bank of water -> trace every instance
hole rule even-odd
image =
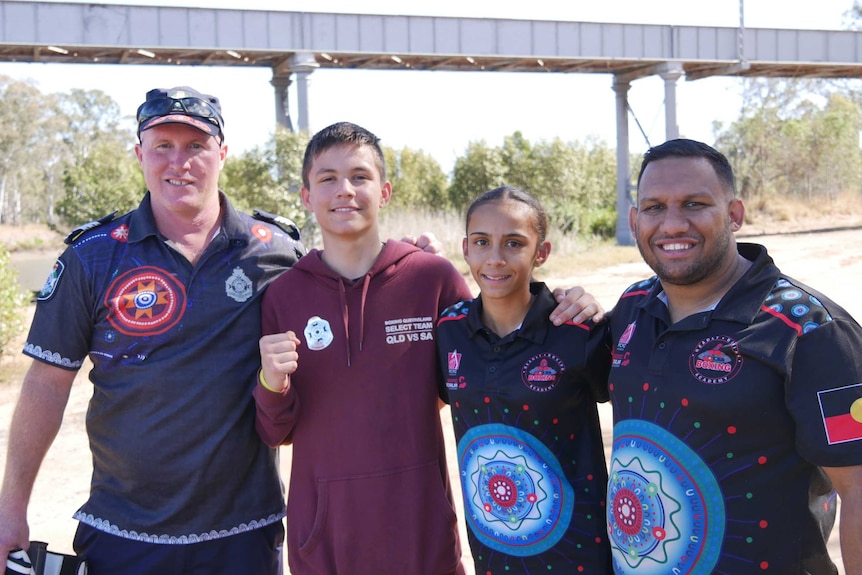
[[[30,293],[41,290],[57,258],[57,254],[28,254],[17,257],[13,256],[10,260],[10,264],[18,273],[18,281],[23,291]]]

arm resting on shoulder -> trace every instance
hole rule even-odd
[[[862,575],[862,464],[857,466],[824,468],[840,498],[840,515],[839,534],[842,557],[846,575]]]
[[[10,551],[19,548],[27,548],[29,544],[29,527],[27,523],[27,509],[39,468],[60,427],[73,383],[77,372],[63,369],[34,360],[26,373],[10,426],[6,458],[6,464],[0,496],[0,557],[5,558]]]
[[[423,232],[419,237],[411,236],[404,236],[400,241],[413,245],[422,250],[428,253],[443,256],[443,243],[431,232]]]
[[[598,323],[604,315],[604,309],[592,294],[588,293],[580,286],[575,286],[566,290],[559,288],[552,290],[558,305],[551,313],[550,318],[553,324],[558,326],[569,321],[579,324],[591,319]]]

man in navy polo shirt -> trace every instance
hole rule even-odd
[[[87,415],[87,429],[93,457],[93,473],[89,498],[75,515],[79,522],[74,549],[87,559],[93,575],[280,573],[284,509],[275,451],[265,446],[255,434],[252,389],[256,381],[261,293],[267,285],[305,252],[295,228],[276,225],[273,217],[253,217],[236,211],[217,183],[227,152],[219,100],[186,87],[151,90],[137,112],[139,142],[135,149],[148,189],[138,208],[115,219],[109,217],[74,231],[40,294],[24,353],[33,358],[12,420],[6,469],[0,500],[0,558],[15,548],[28,548],[27,504],[39,466],[60,425],[74,378],[87,357],[92,361],[93,393]]]
[[[862,329],[847,312],[825,296],[781,273],[761,245],[736,243],[734,235],[744,221],[744,205],[735,195],[734,175],[726,158],[708,145],[688,140],[671,140],[646,152],[638,180],[637,204],[631,209],[630,224],[641,254],[657,276],[628,287],[612,313],[613,366],[609,380],[615,422],[606,513],[616,574],[836,574],[825,546],[835,518],[837,491],[841,501],[840,541],[846,574],[862,574],[862,353]]]

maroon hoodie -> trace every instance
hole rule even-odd
[[[270,285],[263,299],[262,323],[264,335],[293,330],[301,341],[297,371],[291,375],[291,390],[286,396],[256,386],[257,430],[268,445],[293,444],[293,454],[287,505],[288,563],[293,575],[316,574],[379,575],[383,574],[442,575],[462,573],[457,521],[448,477],[438,403],[435,325],[439,313],[452,303],[473,297],[462,277],[448,261],[401,242],[388,241],[367,275],[354,280],[344,279],[321,261],[321,251],[312,251]]]

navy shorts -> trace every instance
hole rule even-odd
[[[143,542],[124,538],[101,531],[80,522],[73,541],[76,554],[87,559],[90,575],[283,575],[284,524],[280,521],[265,527],[209,541],[191,544],[160,544]]]

